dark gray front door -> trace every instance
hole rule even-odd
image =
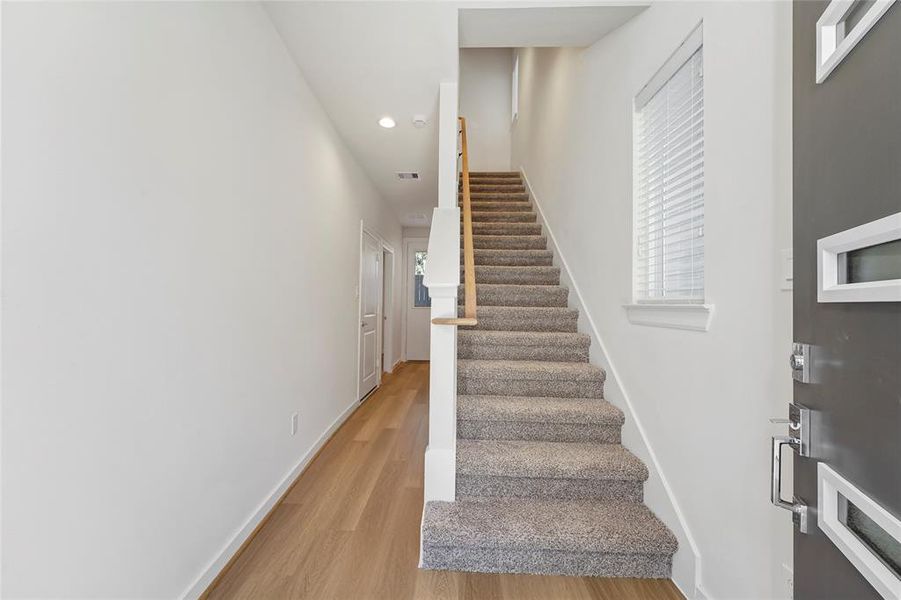
[[[901,5],[895,3],[823,83],[815,84],[815,24],[829,3],[803,0],[794,2],[793,126],[794,146],[794,340],[813,344],[812,383],[794,383],[794,401],[811,409],[811,457],[794,459],[794,494],[811,506],[809,534],[794,533],[794,598],[807,599],[878,599],[878,593],[817,526],[817,463],[825,462],[895,516],[901,518],[901,302],[819,303],[817,299],[816,246],[819,239],[901,211]]]

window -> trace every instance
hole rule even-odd
[[[512,77],[512,87],[511,91],[512,107],[511,106],[512,121],[516,121],[518,114],[518,99],[519,77],[519,56],[515,55]]]
[[[423,283],[423,279],[425,272],[425,268],[427,260],[427,251],[416,251],[414,254],[414,291],[413,306],[418,308],[431,306],[431,302],[427,287]]]
[[[816,24],[816,83],[822,83],[861,40],[893,4],[893,0],[831,0]]]
[[[637,303],[666,303],[687,304],[704,302],[704,124],[703,57],[700,25],[635,98],[634,129],[634,146],[635,258],[634,265],[635,299]]]

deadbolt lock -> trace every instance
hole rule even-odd
[[[810,383],[810,356],[811,348],[810,344],[794,342],[792,346],[792,352],[790,356],[789,363],[792,370],[792,376],[794,380],[803,383]]]

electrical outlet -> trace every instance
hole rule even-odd
[[[296,435],[298,429],[299,417],[299,413],[293,413],[291,416],[291,434],[292,436]]]

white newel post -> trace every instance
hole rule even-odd
[[[442,83],[440,87],[439,114],[439,207],[434,210],[430,234],[424,283],[429,289],[432,318],[457,318],[457,297],[460,280],[460,211],[457,205],[457,83]],[[457,327],[452,325],[430,325],[430,365],[429,436],[425,456],[424,501],[436,500],[453,501],[455,496],[456,430],[456,369]]]

